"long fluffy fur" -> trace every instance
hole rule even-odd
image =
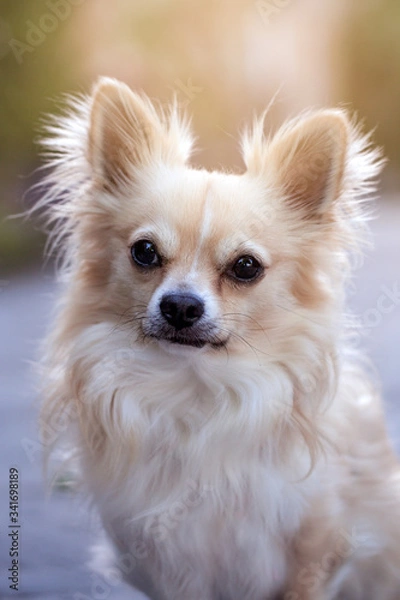
[[[131,93],[123,85],[106,79],[90,97],[74,101],[68,115],[49,126],[46,142],[49,170],[40,207],[49,217],[51,248],[64,251],[63,290],[58,315],[46,343],[43,363],[44,401],[41,417],[46,448],[65,447],[67,455],[76,457],[80,471],[116,551],[116,561],[127,580],[159,600],[215,599],[265,600],[279,594],[287,600],[310,600],[338,598],[396,600],[400,589],[399,470],[385,433],[379,398],[363,372],[356,350],[350,345],[344,315],[344,285],[350,272],[350,254],[359,250],[365,228],[364,200],[372,193],[383,161],[368,139],[341,111],[309,114],[287,123],[272,139],[265,139],[263,118],[243,137],[242,148],[247,171],[244,175],[211,174],[185,166],[192,143],[186,120],[181,121],[175,107],[170,113],[157,113],[147,100]],[[147,292],[145,280],[136,279],[122,250],[138,220],[143,213],[153,225],[164,209],[166,218],[183,224],[183,246],[199,238],[195,251],[218,247],[218,240],[232,235],[234,212],[240,213],[235,228],[251,224],[255,239],[264,244],[264,224],[271,238],[271,267],[261,283],[255,284],[244,300],[232,285],[219,295],[199,266],[193,276],[210,307],[223,306],[216,319],[220,331],[231,335],[226,350],[192,351],[186,356],[165,351],[139,329],[167,278]],[[289,176],[297,177],[297,153],[311,152],[319,142],[327,149],[309,183],[316,200],[283,188]],[[327,122],[346,138],[344,159],[337,150],[338,191],[331,182],[322,189],[334,199],[322,215],[319,180],[342,141],[331,140]],[[204,205],[204,224],[196,216],[196,199],[210,194],[217,189],[215,204]],[[157,231],[168,249],[178,242],[164,222]],[[117,118],[109,132],[104,128],[109,110]],[[269,209],[265,209],[262,189],[268,189]],[[219,198],[224,196],[225,212],[218,213]],[[119,142],[127,151],[117,153]]]

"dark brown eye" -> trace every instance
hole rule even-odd
[[[231,273],[234,278],[240,281],[251,281],[255,279],[262,273],[263,269],[260,263],[257,259],[250,255],[246,255],[239,258],[233,265],[231,269]]]
[[[148,240],[144,239],[145,240],[139,240],[132,245],[131,250],[131,254],[134,261],[138,266],[145,268],[150,268],[160,266],[161,260],[156,247],[154,243]]]

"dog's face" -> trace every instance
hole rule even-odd
[[[172,116],[167,121],[159,117],[151,106],[123,85],[107,79],[97,87],[92,103],[88,154],[94,181],[91,192],[81,208],[81,245],[79,252],[83,276],[89,287],[88,297],[96,298],[97,309],[112,315],[121,326],[131,328],[139,342],[159,344],[169,352],[228,349],[232,351],[259,350],[282,352],[303,325],[305,311],[323,310],[328,304],[333,281],[328,257],[337,233],[335,201],[340,193],[347,145],[347,125],[341,113],[326,111],[296,122],[281,130],[268,145],[257,131],[243,143],[247,171],[241,175],[196,170],[185,165],[190,144],[185,127]]]
[[[273,241],[274,232],[272,226],[268,237],[268,215],[263,200],[263,191],[249,179],[230,175],[212,174],[185,168],[169,169],[165,167],[151,177],[152,184],[139,191],[131,211],[127,211],[126,217],[131,227],[126,229],[125,245],[126,249],[124,279],[131,282],[131,302],[135,315],[139,317],[136,324],[145,336],[159,340],[167,350],[172,344],[198,348],[207,347],[217,349],[240,339],[252,339],[254,332],[263,328],[270,320],[270,314],[260,315],[262,310],[273,304],[271,292],[275,286],[267,281],[278,239]],[[252,198],[252,203],[243,210],[237,210],[246,198]]]

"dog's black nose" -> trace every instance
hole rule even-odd
[[[160,311],[168,323],[178,330],[185,328],[190,327],[200,319],[204,313],[204,304],[199,298],[192,294],[182,293],[170,293],[162,297],[160,304]]]

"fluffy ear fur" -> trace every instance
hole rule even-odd
[[[161,107],[156,110],[149,100],[131,91],[125,84],[109,78],[101,78],[95,86],[92,96],[70,97],[63,115],[56,115],[46,120],[45,129],[46,136],[42,140],[43,154],[47,160],[47,173],[38,187],[43,194],[30,213],[39,212],[45,216],[49,233],[47,248],[48,254],[57,253],[60,257],[65,255],[66,240],[75,229],[86,200],[90,199],[93,184],[111,192],[116,191],[116,187],[135,179],[136,173],[150,161],[160,161],[171,166],[184,164],[189,158],[193,142],[188,121],[181,116],[176,103],[164,111]]]
[[[345,111],[330,109],[307,114],[286,122],[272,138],[266,138],[264,131],[265,114],[254,122],[252,129],[246,131],[242,139],[242,152],[248,174],[261,179],[265,182],[266,189],[276,191],[280,204],[292,212],[296,227],[302,220],[304,225],[319,225],[317,230],[313,227],[312,231],[319,231],[323,236],[328,230],[332,236],[331,224],[335,224],[335,241],[340,247],[359,252],[368,237],[366,223],[368,216],[365,205],[373,196],[376,190],[376,179],[385,162],[382,158],[381,150],[373,146],[370,134],[364,135],[355,121],[350,119]]]
[[[293,128],[289,127],[281,130],[270,145],[267,155],[267,160],[276,183],[284,192],[287,202],[292,206],[301,210],[306,217],[319,216],[326,213],[334,201],[339,196],[342,186],[348,139],[348,133],[347,122],[341,113],[333,111],[324,111],[299,122]]]
[[[114,187],[131,176],[135,168],[143,167],[153,159],[159,158],[170,164],[185,162],[189,156],[191,145],[191,140],[184,123],[180,122],[174,106],[167,118],[161,111],[159,115],[150,101],[131,91],[127,85],[109,78],[101,78],[94,89],[90,118],[88,144],[88,159],[96,179],[106,187]]]
[[[302,119],[289,122],[280,129],[270,143],[264,142],[264,147],[258,143],[254,133],[252,141],[245,141],[245,158],[249,171],[258,174],[263,172],[268,174],[268,178],[284,195],[287,203],[294,208],[299,209],[306,218],[324,214],[340,193],[343,177],[349,136],[347,118],[339,111],[328,110],[322,111]]]

